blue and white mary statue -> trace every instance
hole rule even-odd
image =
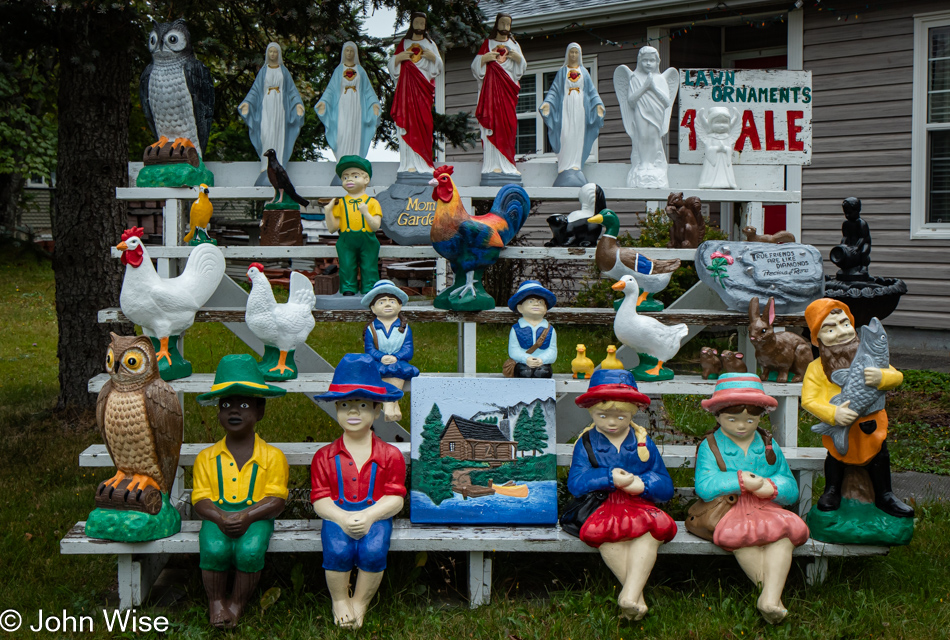
[[[325,127],[327,142],[337,160],[349,154],[365,158],[377,128],[380,114],[380,106],[377,96],[365,71],[359,63],[358,48],[354,42],[348,41],[343,46],[340,63],[335,69],[325,90],[314,109]]]
[[[304,122],[304,107],[299,93],[289,72],[283,64],[281,47],[274,41],[267,46],[265,54],[265,64],[259,72],[250,90],[237,109],[247,124],[251,141],[262,161],[261,172],[256,181],[257,186],[269,184],[266,175],[267,159],[263,154],[269,149],[274,149],[281,164],[286,166],[301,128]]]
[[[558,159],[558,175],[553,186],[561,187],[582,186],[588,182],[582,171],[584,165],[604,123],[605,107],[589,74],[583,63],[581,46],[572,42],[565,52],[565,62],[558,72],[539,109],[547,129],[549,142]]]

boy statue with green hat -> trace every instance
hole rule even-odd
[[[372,164],[360,156],[348,155],[341,158],[336,167],[336,171],[348,196],[334,199],[324,208],[328,230],[332,232],[340,231],[336,246],[339,263],[340,293],[345,296],[354,295],[358,292],[368,293],[379,279],[378,261],[380,244],[375,234],[382,222],[382,212],[379,202],[365,193],[372,176]]]
[[[210,624],[220,628],[234,628],[245,606],[257,586],[276,518],[283,510],[288,493],[289,466],[283,452],[259,438],[254,427],[264,416],[266,399],[284,395],[286,390],[266,383],[253,356],[246,355],[226,355],[220,362],[210,392],[198,396],[197,401],[203,406],[218,405],[218,421],[225,430],[225,438],[199,453],[194,464],[192,500],[194,509],[203,520],[199,535],[200,561],[203,582],[209,599]],[[227,597],[228,572],[232,567],[236,570],[232,593]]]

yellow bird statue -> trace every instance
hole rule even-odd
[[[208,227],[213,214],[213,206],[208,196],[209,192],[209,187],[205,184],[200,184],[198,188],[198,198],[193,203],[190,210],[189,231],[182,240],[192,245],[196,245],[204,243],[211,243],[216,245],[217,241],[212,239],[208,234]]]
[[[600,367],[603,369],[623,369],[624,367],[621,361],[615,356],[617,349],[615,345],[608,345],[606,358],[601,362]]]
[[[577,357],[572,360],[573,379],[590,379],[595,368],[593,361],[585,355],[586,351],[586,346],[582,344],[576,345]]]

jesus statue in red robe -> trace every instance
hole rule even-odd
[[[435,96],[435,78],[443,72],[443,63],[437,47],[427,34],[427,18],[424,13],[416,12],[410,16],[410,28],[405,39],[399,42],[393,55],[388,62],[388,69],[396,84],[391,114],[397,127],[400,156],[399,172],[418,172],[431,174],[433,170],[433,122],[432,109]]]
[[[499,13],[488,39],[484,41],[472,63],[472,72],[478,82],[479,93],[476,114],[480,127],[483,150],[483,174],[502,174],[521,176],[515,165],[517,126],[516,108],[520,89],[520,79],[526,68],[526,63],[520,47],[511,34],[511,16],[504,13]]]

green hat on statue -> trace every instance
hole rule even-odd
[[[372,179],[372,165],[368,160],[356,155],[347,155],[340,158],[335,170],[338,177],[342,177],[342,173],[349,168],[357,168],[367,173]]]
[[[219,363],[215,375],[214,383],[208,393],[198,395],[196,399],[203,406],[215,405],[219,398],[231,396],[245,396],[265,398],[279,397],[286,394],[286,390],[273,385],[267,384],[258,368],[257,362],[251,355],[245,354],[224,356]]]

